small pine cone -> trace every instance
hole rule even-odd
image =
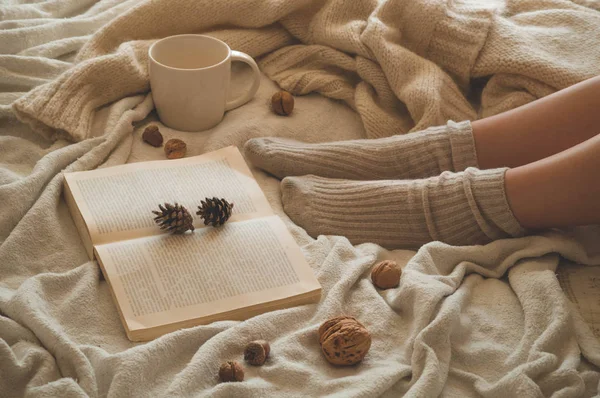
[[[205,225],[211,225],[214,227],[221,226],[230,218],[234,204],[222,198],[212,197],[214,198],[205,198],[205,200],[201,202],[202,206],[198,206],[199,211],[195,214],[200,215],[203,220]]]
[[[162,229],[175,234],[181,234],[189,230],[194,231],[193,218],[187,209],[183,206],[176,203],[173,205],[166,203],[163,205],[159,205],[160,211],[152,211],[157,216],[153,219],[160,227]]]

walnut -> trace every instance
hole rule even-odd
[[[276,92],[272,97],[271,102],[273,111],[279,115],[287,116],[291,114],[293,110],[294,106],[294,100],[293,96],[289,93],[285,91]]]
[[[263,340],[258,340],[249,343],[246,347],[244,353],[244,359],[250,364],[256,366],[260,366],[264,364],[269,355],[270,351],[270,346],[268,342]]]
[[[394,261],[389,260],[385,260],[380,262],[373,267],[371,274],[371,278],[374,285],[381,289],[387,289],[399,286],[400,277],[402,272],[400,266]]]
[[[149,144],[155,147],[160,147],[163,143],[163,137],[156,125],[151,125],[146,127],[142,135],[142,139]]]
[[[166,142],[164,149],[167,159],[177,159],[185,157],[187,148],[186,144],[182,140],[176,139],[171,139]]]
[[[319,338],[319,342],[323,353],[328,361],[335,365],[353,365],[363,360],[371,345],[371,336],[367,329],[357,320],[353,317],[347,316],[340,316],[331,319],[323,323],[318,330]]]
[[[241,364],[236,361],[227,361],[220,366],[219,372],[219,376],[222,382],[240,382],[244,380],[244,370]]]

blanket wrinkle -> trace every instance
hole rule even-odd
[[[0,396],[129,397],[246,396],[436,396],[487,397],[524,396],[584,397],[600,394],[600,328],[597,313],[599,293],[592,281],[600,279],[599,230],[584,229],[502,240],[483,246],[452,247],[435,241],[415,251],[389,251],[373,244],[354,246],[344,237],[324,236],[312,239],[283,213],[278,180],[254,168],[253,172],[277,214],[284,220],[324,289],[320,303],[266,313],[244,322],[226,321],[177,331],[147,343],[132,343],[126,338],[107,283],[102,279],[96,262],[89,261],[62,196],[63,172],[113,166],[128,162],[165,159],[162,151],[140,140],[145,126],[157,124],[165,138],[184,139],[190,157],[260,136],[278,136],[313,142],[382,137],[414,131],[433,125],[491,115],[534,100],[593,75],[600,71],[599,8],[596,1],[538,0],[452,1],[344,0],[233,0],[228,2],[148,0],[42,1],[14,0],[0,9],[0,134],[0,299]],[[212,35],[256,58],[264,75],[255,100],[226,114],[219,126],[202,133],[179,132],[161,124],[153,110],[146,67],[148,46],[155,40],[172,34],[201,32]],[[360,365],[348,368],[330,367],[321,354],[315,332],[324,320],[342,314],[357,316],[373,335],[371,351]],[[244,383],[218,383],[217,372],[221,362],[240,358],[247,341],[264,338],[271,343],[272,355],[263,367],[247,367]],[[368,276],[373,265],[383,259],[397,261],[403,269],[400,287],[383,291],[375,289]],[[268,107],[270,95],[280,88],[297,94],[295,112],[287,119],[274,115]],[[232,90],[244,91],[249,77],[248,68],[232,65]],[[473,100],[474,80],[482,84],[481,98]]]
[[[28,5],[16,6],[0,6],[0,21],[15,21],[15,28],[3,32],[3,39],[0,43],[0,52],[10,54],[17,54],[35,46],[45,45],[54,41],[90,34],[131,7],[139,0],[129,0],[125,1],[117,0],[102,1],[98,4],[104,7],[92,7],[84,14],[62,19],[60,10],[61,4],[78,7],[84,4],[77,2],[56,0],[53,4],[43,3],[37,6]],[[48,17],[34,13],[41,8],[48,9]],[[91,1],[85,0],[89,5]]]
[[[440,3],[360,2],[362,6],[346,8],[346,2],[333,0],[327,2],[297,2],[285,5],[260,2],[254,5],[251,19],[241,21],[236,13],[224,14],[215,9],[213,20],[192,18],[198,8],[212,6],[198,2],[178,2],[175,7],[143,2],[100,30],[79,52],[78,60],[94,59],[107,54],[115,54],[111,68],[94,84],[97,90],[106,89],[106,81],[121,89],[101,99],[102,104],[147,89],[147,71],[143,68],[137,71],[126,70],[131,63],[145,64],[147,58],[145,45],[140,49],[139,60],[132,59],[129,47],[119,51],[123,36],[132,39],[149,39],[182,32],[210,30],[214,26],[228,24],[246,28],[257,28],[272,25],[279,20],[286,26],[307,45],[319,44],[352,54],[357,58],[372,56],[382,70],[395,96],[410,110],[403,123],[395,123],[392,128],[379,132],[376,123],[365,124],[369,136],[376,137],[406,131],[406,124],[414,131],[450,120],[473,119],[476,115],[463,93],[470,79],[500,73],[516,73],[523,75],[524,70],[533,70],[534,78],[542,79],[556,90],[598,73],[598,54],[587,58],[584,64],[578,61],[582,49],[599,37],[589,28],[600,21],[597,15],[582,7],[559,2],[560,9],[547,13],[541,10],[529,18],[529,2],[524,2],[522,13],[517,5],[511,3],[510,12],[498,12],[492,7],[483,7],[480,2],[456,1],[447,9]],[[71,105],[76,119],[59,115],[54,104],[63,100],[61,93],[73,92],[76,88],[64,87],[55,100],[39,92],[30,94],[15,103],[15,111],[25,121],[33,113],[47,112],[43,121],[47,126],[66,130],[75,141],[89,136],[88,124],[78,125],[77,119],[89,120],[94,108],[82,109],[94,94],[88,92]],[[314,73],[327,68],[313,68],[302,65],[285,79],[276,75],[288,70],[284,64],[292,60],[300,61],[320,49],[311,47],[305,54],[290,52],[271,65],[269,76],[285,88],[299,94],[315,91],[353,104],[356,100],[356,83],[330,90],[318,89],[332,84],[331,77]],[[557,23],[572,25],[581,39],[570,52],[553,29],[530,29],[521,19],[526,15],[525,22],[535,26],[541,22],[551,25]],[[276,48],[262,47],[250,55],[257,57],[286,46],[280,42]],[[231,46],[246,50],[239,37],[225,38]],[[371,108],[393,109],[393,104],[372,104]],[[242,10],[251,8],[250,2],[242,5],[235,3]],[[575,6],[574,14],[563,15],[562,9],[571,10]],[[514,103],[517,92],[503,103]],[[360,114],[368,121],[369,108]],[[496,114],[501,109],[495,109],[484,114]],[[191,16],[174,20],[173,15]],[[541,47],[536,44],[541,41],[548,44]],[[552,56],[561,53],[560,61]],[[96,59],[104,65],[108,60]],[[262,35],[264,40],[270,35]]]

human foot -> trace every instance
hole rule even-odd
[[[504,174],[506,169],[480,170],[469,168],[464,172],[458,173],[444,172],[439,176],[426,179],[412,180],[359,181],[323,178],[315,176],[287,177],[282,182],[282,198],[285,211],[293,221],[305,229],[313,237],[320,235],[344,235],[354,244],[372,242],[388,248],[414,248],[431,241],[437,240],[456,245],[482,244],[496,239],[523,235],[524,231],[514,217],[508,205],[504,192]]]
[[[429,177],[440,174],[443,170],[460,171],[477,164],[470,122],[466,121],[459,123],[449,122],[444,126],[432,127],[423,131],[386,138],[355,140],[316,144],[304,143],[288,139],[264,137],[249,140],[245,146],[245,153],[253,164],[280,178],[310,174],[333,178],[343,178],[364,180],[383,179],[405,179]]]

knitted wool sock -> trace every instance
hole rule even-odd
[[[282,181],[283,208],[293,221],[304,228],[313,238],[320,234],[345,236],[354,244],[372,242],[388,248],[417,247],[428,242],[437,240],[454,245],[466,245],[481,244],[501,238],[522,236],[525,232],[513,215],[504,192],[504,174],[507,169],[480,170],[469,167],[466,171],[458,173],[445,172],[436,177],[414,180],[357,181],[325,178],[313,176],[289,177]]]
[[[367,139],[313,144],[278,138],[258,138],[249,140],[245,146],[245,153],[252,163],[278,177],[293,176],[312,174],[332,178],[365,179],[407,179],[428,177],[440,174],[443,171],[461,171],[471,166],[477,166],[475,149],[470,122],[466,121],[460,123],[450,122],[443,126],[432,127],[420,132],[378,139]]]

